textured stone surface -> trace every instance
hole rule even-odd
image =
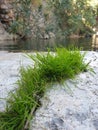
[[[34,119],[32,119],[30,126],[30,130],[98,130],[98,52],[88,52],[86,55],[85,59],[86,63],[90,61],[90,67],[94,68],[95,74],[89,71],[84,73],[82,73],[76,76],[76,78],[72,80],[72,79],[68,80],[62,85],[55,83],[52,88],[48,90],[47,91],[44,97],[44,98],[41,99],[42,103],[42,107],[37,110],[35,114]],[[14,91],[18,87],[15,83],[19,77],[19,69],[21,65],[26,66],[32,64],[30,60],[25,57],[24,54],[20,53],[9,53],[1,51],[0,54],[0,111],[6,110],[5,109],[5,103],[6,105],[5,99],[1,99],[3,98],[7,98],[10,91]]]
[[[30,127],[30,130],[98,130],[98,53],[96,52],[90,52],[86,54],[85,61],[88,62],[90,61],[90,67],[94,68],[95,74],[89,71],[84,73],[82,73],[76,76],[76,78],[72,80],[72,79],[65,81],[66,82],[62,85],[58,84],[54,84],[52,88],[46,92],[46,94],[42,100],[42,107],[40,108],[36,111],[34,119],[32,119]]]
[[[13,17],[12,8],[11,4],[8,4],[10,3],[6,0],[2,0],[4,1],[0,0],[0,20],[3,24],[8,25],[11,23],[9,22],[13,20]]]
[[[0,22],[0,41],[11,40],[16,38],[18,37],[12,34],[10,34],[7,32],[6,31],[4,28],[3,24]]]
[[[11,91],[15,91],[15,90],[17,87],[17,85],[15,84],[17,80],[18,78],[19,80],[19,72],[20,66],[28,66],[26,65],[31,64],[31,61],[24,56],[26,54],[16,53],[9,53],[1,51],[0,54],[0,111],[6,110],[5,109],[5,107],[6,103],[4,98],[7,98],[9,92]]]

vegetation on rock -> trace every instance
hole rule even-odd
[[[17,83],[19,87],[18,88],[16,91],[17,92],[12,92],[12,93],[7,101],[6,111],[2,112],[0,112],[0,130],[18,130],[27,129],[27,127],[32,116],[36,109],[41,105],[40,100],[41,98],[44,94],[46,90],[50,85],[51,81],[53,84],[55,80],[56,81],[59,82],[69,78],[74,78],[77,73],[83,72],[87,70],[88,64],[84,63],[83,58],[84,58],[84,54],[82,54],[76,49],[72,50],[67,50],[63,48],[57,48],[56,50],[55,48],[55,53],[53,52],[48,51],[48,53],[44,54],[38,53],[35,55],[28,55],[35,63],[35,65],[33,66],[28,66],[27,68],[23,68],[22,66],[20,73],[20,79]]]

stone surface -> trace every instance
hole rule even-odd
[[[26,65],[31,64],[31,62],[27,57],[26,59],[25,54],[17,53],[9,53],[1,51],[0,52],[0,111],[6,110],[5,109],[5,107],[6,103],[5,98],[7,98],[9,92],[11,91],[15,91],[15,90],[17,87],[17,85],[15,84],[17,80],[18,78],[19,80],[19,70],[22,65],[24,66],[28,66]]]
[[[2,1],[2,0],[0,2],[0,22],[8,26],[9,26],[11,21],[13,21],[14,15],[13,17],[12,8],[11,4],[8,4],[10,3],[6,0]]]
[[[31,122],[30,129],[31,130],[98,130],[98,53],[96,52],[90,52],[86,54],[85,60],[86,62],[90,62],[90,67],[93,68],[93,69],[95,73],[94,73],[90,71],[77,75],[75,79],[72,80],[72,79],[65,81],[63,85],[61,84],[54,84],[50,90],[47,90],[46,94],[42,100],[42,106],[36,112],[34,117]]]
[[[90,62],[90,67],[94,69],[95,74],[90,71],[77,75],[75,79],[70,79],[64,82],[64,84],[54,84],[51,89],[47,90],[45,96],[41,99],[42,105],[36,112],[35,115],[30,124],[30,130],[98,130],[98,52],[87,52],[87,53],[85,57],[85,62]],[[10,91],[14,91],[18,86],[14,83],[16,83],[17,79],[19,79],[19,70],[21,65],[26,66],[31,64],[32,65],[33,64],[30,59],[28,59],[21,53],[9,53],[1,51],[0,54],[0,111],[6,110],[5,109],[5,107],[6,103],[5,98],[7,98]]]
[[[17,36],[13,34],[9,34],[4,28],[4,27],[0,21],[0,41],[10,40],[17,39]]]
[[[33,2],[32,6],[32,10],[30,12],[31,16],[30,14],[29,26],[27,29],[27,31],[30,26],[30,32],[28,36],[26,37],[30,38],[33,37],[44,39],[54,38],[55,37],[55,33],[50,29],[50,23],[52,23],[53,24],[54,17],[53,16],[52,12],[49,11],[49,9],[47,9],[47,2],[45,1],[41,2],[43,3],[41,7],[40,4],[40,2]],[[20,3],[18,0],[17,2],[13,4],[14,1],[12,0],[0,0],[0,21],[3,25],[4,29],[8,31],[10,26],[11,26],[13,22],[15,22],[17,18],[14,17],[18,15],[18,19],[20,17],[21,19],[21,16],[24,21],[25,17],[24,16],[22,17],[21,13],[25,14],[24,13],[24,11],[22,12],[18,9],[20,4]],[[24,37],[24,32],[21,30],[17,30],[17,34],[19,37],[17,38],[21,38],[22,34]],[[0,37],[0,41],[2,38],[2,40],[4,39],[5,41],[5,37],[3,38]],[[6,39],[10,39],[12,38],[8,38],[8,35]],[[13,28],[12,30],[9,32],[13,32]],[[38,3],[39,3],[39,5],[35,5]],[[54,23],[55,26],[55,21]],[[27,17],[26,19],[28,19]],[[16,4],[17,3],[19,4]]]

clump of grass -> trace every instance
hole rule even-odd
[[[56,50],[55,56],[53,53],[49,52],[48,51],[47,55],[41,54],[39,52],[35,58],[33,55],[29,55],[29,57],[35,61],[35,65],[38,69],[39,67],[39,71],[41,75],[41,77],[42,77],[47,81],[58,81],[62,79],[72,78],[77,74],[82,71],[85,71],[87,67],[87,66],[88,65],[83,62],[84,54],[82,56],[79,50],[75,49],[71,51],[72,50],[68,50],[64,48],[56,48],[55,52]]]
[[[22,130],[24,127],[27,119],[29,119],[29,115],[33,107],[36,108],[40,106],[39,102],[40,96],[41,98],[43,94],[45,89],[45,81],[41,80],[41,78],[39,72],[36,71],[38,70],[31,68],[33,67],[28,67],[27,69],[21,68],[20,74],[21,72],[21,77],[19,81],[17,83],[19,87],[16,91],[15,93],[12,93],[7,101],[7,105],[6,110],[5,112],[0,112],[0,130]]]
[[[22,67],[20,72],[21,74],[20,79],[17,83],[19,87],[18,88],[15,93],[12,93],[7,101],[7,105],[6,110],[5,112],[0,112],[0,130],[23,130],[26,123],[26,121],[31,119],[31,115],[30,114],[32,110],[33,107],[34,109],[40,106],[40,98],[43,96],[47,86],[46,84],[48,83],[49,85],[49,82],[60,81],[63,79],[73,78],[75,75],[82,71],[82,72],[86,70],[88,66],[88,64],[85,64],[83,61],[84,55],[81,55],[80,51],[79,51],[76,49],[72,51],[64,48],[57,48],[56,47],[55,54],[50,52],[49,50],[47,54],[45,54],[37,53],[36,56],[32,55],[29,55],[30,58],[35,62],[35,66],[34,67],[30,66],[25,69]]]

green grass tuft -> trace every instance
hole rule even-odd
[[[53,53],[49,51],[45,54],[37,53],[36,56],[32,55],[27,55],[35,62],[35,66],[34,67],[30,66],[25,69],[22,67],[20,71],[21,77],[20,75],[20,79],[17,83],[19,87],[18,88],[15,93],[12,93],[7,101],[7,105],[6,110],[5,112],[0,112],[0,130],[23,130],[26,123],[26,121],[31,119],[31,115],[30,115],[32,108],[36,108],[40,106],[40,99],[44,94],[44,93],[46,90],[46,84],[51,82],[58,81],[62,81],[62,79],[74,78],[75,75],[79,73],[87,70],[88,64],[85,64],[83,60],[84,58],[84,53],[82,56],[81,53],[76,49],[72,50],[68,50],[64,48],[56,48],[55,53]]]
[[[82,71],[85,71],[87,67],[87,63],[86,65],[83,61],[84,55],[81,55],[80,51],[79,51],[76,49],[72,51],[68,50],[64,48],[56,48],[56,51],[55,56],[53,53],[49,52],[48,51],[47,55],[43,54],[43,55],[39,53],[38,52],[35,58],[33,55],[29,55],[30,58],[35,61],[35,67],[38,68],[42,78],[46,80],[47,81],[58,81],[64,78],[64,79],[71,78],[72,78],[77,74]]]

